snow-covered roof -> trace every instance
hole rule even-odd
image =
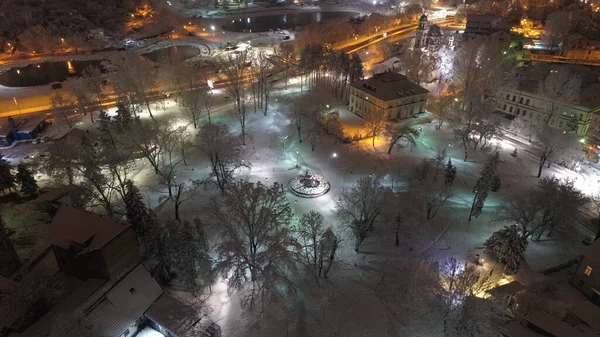
[[[101,248],[130,226],[130,225],[120,223],[110,217],[65,206],[60,207],[52,221],[47,236],[47,240],[50,244],[67,249],[72,243],[85,244],[87,250],[91,250]]]
[[[559,319],[559,318],[542,311],[536,311],[526,316],[525,319],[529,324],[534,326],[544,331],[552,336],[559,337],[585,337],[585,335],[576,329],[564,322]]]
[[[583,255],[585,257],[589,259],[598,265],[600,265],[600,240],[596,240],[591,246],[584,250]]]
[[[512,282],[493,288],[486,292],[492,296],[505,296],[514,294],[518,292],[527,288],[527,287],[517,281],[512,281]]]
[[[352,86],[372,96],[384,101],[388,101],[411,96],[428,93],[428,90],[410,81],[404,76],[395,72],[384,72],[386,73],[376,75],[369,79],[353,82]]]
[[[571,307],[566,310],[574,315],[590,327],[600,332],[600,308],[589,301],[582,301]]]

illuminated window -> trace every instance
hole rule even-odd
[[[584,273],[586,276],[590,276],[592,272],[592,267],[590,266],[586,266]]]

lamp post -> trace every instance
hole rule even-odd
[[[213,25],[211,25],[211,29],[213,34],[214,37],[215,35],[215,26]]]
[[[299,168],[299,152],[300,151],[296,150],[296,168]]]

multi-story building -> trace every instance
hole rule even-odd
[[[524,80],[519,83],[519,88],[514,88],[504,89],[501,93],[498,110],[506,114],[527,120],[527,122],[539,125],[547,124],[556,128],[562,129],[568,132],[573,132],[579,136],[586,136],[595,113],[600,113],[600,104],[596,98],[594,92],[600,92],[600,83],[590,84],[586,85],[582,90],[581,98],[579,102],[574,104],[558,101],[552,101],[537,94],[536,91],[537,82],[532,80]]]
[[[509,32],[511,27],[506,21],[503,17],[497,15],[489,14],[468,14],[467,17],[467,21],[464,33],[467,37],[475,35],[490,35],[493,33],[501,31]]]
[[[425,107],[429,91],[426,89],[410,81],[404,76],[395,72],[385,72],[387,73],[378,74],[368,79],[354,82],[351,86],[349,103],[350,111],[362,117],[366,114],[375,113],[384,114],[389,119],[404,119],[425,111]]]
[[[600,304],[600,240],[597,240],[583,252],[583,255],[578,267],[572,278],[571,283],[593,302],[596,304]]]

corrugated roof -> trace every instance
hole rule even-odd
[[[387,72],[380,74],[378,74],[369,79],[353,82],[352,86],[368,94],[384,101],[389,101],[404,97],[408,97],[421,94],[428,93],[428,90],[410,81],[404,76],[395,72]]]
[[[541,311],[537,311],[526,316],[525,320],[531,324],[545,331],[553,336],[558,337],[585,337],[585,335],[571,326],[566,323],[562,321],[558,318],[547,313]]]
[[[106,280],[94,279],[88,279],[67,296],[66,298],[53,308],[46,314],[29,327],[23,334],[24,337],[40,337],[47,336],[50,332],[55,321],[58,315],[66,313],[70,313],[77,309],[81,305],[105,283],[107,282]]]
[[[86,322],[90,324],[98,335],[105,336],[120,336],[128,326],[135,322],[162,294],[162,290],[149,274],[144,267],[140,264],[111,289],[99,303],[91,308],[86,314]]]
[[[585,249],[583,253],[583,257],[584,256],[592,261],[597,264],[600,265],[600,240],[596,240],[592,245]]]
[[[18,132],[32,132],[37,126],[47,119],[45,114],[40,114],[42,115],[30,115],[29,114],[27,118],[22,118],[17,125],[17,128]]]
[[[511,321],[505,328],[505,335],[509,337],[542,337],[544,336],[526,327],[515,321]]]
[[[110,241],[130,226],[130,225],[120,223],[116,220],[110,217],[65,206],[61,206],[54,217],[47,235],[47,241],[51,244],[67,249],[73,243],[84,245],[86,250],[91,250],[100,248]]]
[[[582,301],[571,307],[567,308],[567,311],[571,313],[577,317],[590,327],[600,332],[600,308],[588,301]]]

